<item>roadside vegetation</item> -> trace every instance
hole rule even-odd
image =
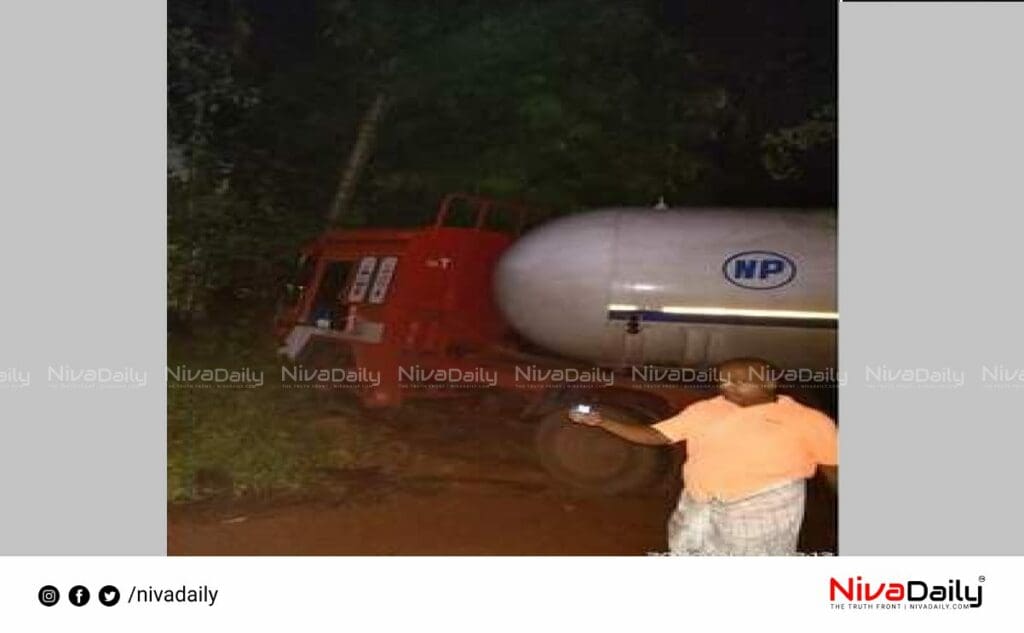
[[[222,384],[204,380],[184,381],[168,380],[168,499],[175,502],[222,496],[265,495],[299,490],[311,484],[323,468],[344,466],[326,434],[312,423],[320,415],[335,414],[355,405],[336,397],[329,401],[308,391],[280,385],[280,361],[275,358],[273,342],[267,333],[260,333],[255,323],[203,328],[200,335],[173,335],[169,337],[168,358],[169,369],[247,371],[249,376],[262,376],[263,384],[258,386],[243,381],[239,384]]]

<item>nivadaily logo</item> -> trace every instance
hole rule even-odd
[[[984,576],[979,576],[977,584],[972,585],[957,579],[949,579],[946,584],[932,584],[919,580],[910,580],[899,582],[885,582],[871,583],[859,576],[842,579],[830,578],[829,599],[833,604],[847,602],[862,607],[925,609],[978,608],[982,605]]]

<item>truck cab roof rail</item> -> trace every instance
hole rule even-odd
[[[450,193],[443,198],[433,225],[435,229],[453,225],[452,220],[457,213],[468,211],[470,227],[479,230],[486,229],[504,231],[516,235],[522,232],[531,209],[523,204],[466,193]],[[506,229],[499,228],[500,224],[489,222],[499,217],[510,223]]]

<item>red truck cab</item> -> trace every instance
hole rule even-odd
[[[466,194],[450,194],[444,198],[432,225],[414,230],[376,229],[331,229],[303,248],[300,276],[292,288],[291,299],[278,314],[275,330],[282,342],[281,353],[294,361],[311,366],[363,368],[380,376],[380,383],[358,390],[366,407],[394,406],[402,399],[396,368],[418,364],[430,365],[499,343],[508,330],[492,299],[491,278],[496,261],[522,229],[526,216],[526,207]]]

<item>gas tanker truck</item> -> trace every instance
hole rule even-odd
[[[510,247],[497,264],[494,293],[502,314],[516,331],[531,341],[554,352],[607,366],[655,364],[699,366],[741,356],[759,356],[789,368],[825,368],[835,365],[836,323],[835,221],[833,212],[759,209],[691,209],[681,210],[611,209],[565,217],[535,229]]]
[[[688,208],[680,209],[612,208],[570,215],[542,224],[519,236],[527,211],[521,207],[463,193],[446,196],[432,224],[417,230],[362,229],[328,231],[302,249],[298,275],[275,322],[282,353],[295,363],[281,378],[356,392],[367,408],[395,407],[409,397],[456,397],[473,393],[516,392],[524,400],[523,418],[535,420],[539,459],[554,478],[583,491],[614,493],[650,485],[670,460],[663,450],[630,444],[602,431],[564,422],[569,405],[590,404],[607,416],[635,424],[653,424],[706,394],[715,386],[705,370],[728,358],[757,356],[812,382],[828,382],[835,370],[837,325],[835,215],[832,210]]]

